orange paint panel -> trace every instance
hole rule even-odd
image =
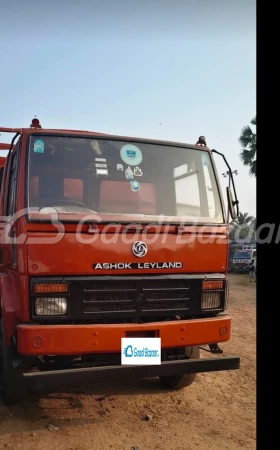
[[[137,234],[127,235],[124,240],[121,234],[105,234],[101,236],[84,233],[68,233],[64,235],[49,233],[28,233],[29,242],[27,246],[28,258],[28,270],[30,275],[47,275],[57,273],[65,275],[90,275],[127,274],[188,273],[224,273],[227,262],[227,235],[211,236],[211,243],[207,241],[208,235],[187,235],[179,236],[175,234],[147,235]],[[125,269],[124,270],[93,268],[95,263],[141,263],[141,269]],[[132,252],[132,244],[138,240],[142,240],[147,244],[148,250],[147,254],[141,258],[135,257]],[[157,268],[144,268],[143,263],[163,263],[182,262],[182,267],[165,269]],[[37,239],[37,244],[31,244],[33,238]],[[45,243],[40,244],[40,240]]]
[[[20,354],[25,355],[71,355],[118,352],[121,352],[121,338],[126,336],[126,332],[142,331],[155,331],[157,336],[161,337],[162,348],[181,347],[222,342],[229,340],[231,332],[231,318],[227,314],[216,318],[201,319],[171,322],[162,322],[150,324],[124,324],[102,325],[37,325],[21,324],[17,326],[17,349]]]

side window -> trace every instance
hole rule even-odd
[[[18,150],[18,146],[17,146],[11,160],[11,169],[10,173],[8,190],[7,209],[7,217],[11,216],[15,213],[16,195],[17,172],[17,162]]]

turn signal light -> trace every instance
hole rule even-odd
[[[218,280],[220,281],[203,281],[202,288],[204,290],[212,290],[223,289],[223,280]]]
[[[34,286],[34,291],[36,294],[47,293],[49,294],[54,293],[67,293],[68,291],[68,284],[65,282],[53,282],[47,283],[44,282],[40,283],[35,283]]]

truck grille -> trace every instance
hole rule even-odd
[[[68,299],[68,317],[35,317],[34,308],[35,300],[40,294],[35,294],[32,287],[34,282],[51,282],[51,279],[40,278],[40,279],[31,278],[30,282],[31,298],[31,315],[37,322],[44,323],[57,322],[88,323],[115,323],[144,322],[168,320],[175,320],[179,318],[196,317],[201,316],[201,297],[203,276],[173,275],[156,275],[152,276],[116,276],[82,277],[61,277],[60,281],[68,282],[68,293],[62,295]],[[46,296],[51,297],[57,295],[53,293]]]
[[[91,289],[84,287],[84,314],[90,313],[99,315],[105,313],[115,313],[122,312],[133,313],[139,317],[143,317],[147,314],[156,313],[174,313],[185,313],[189,310],[190,294],[190,282],[174,281],[167,283],[160,281],[142,282],[128,282],[120,281],[117,283],[109,283],[97,282],[92,284]]]

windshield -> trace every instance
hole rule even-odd
[[[234,259],[238,259],[236,258],[241,259],[239,258],[247,259],[251,259],[251,252],[245,252],[239,251],[241,252],[236,252],[234,255]]]
[[[207,151],[148,143],[78,137],[32,135],[29,142],[28,183],[28,208],[38,208],[42,212],[52,211],[74,213],[78,214],[82,212],[100,214],[103,221],[112,220],[112,215],[122,215],[124,220],[126,215],[138,215],[147,220],[152,216],[164,216],[166,220],[176,217],[180,221],[193,221],[211,223],[223,223],[223,212],[211,160]]]

